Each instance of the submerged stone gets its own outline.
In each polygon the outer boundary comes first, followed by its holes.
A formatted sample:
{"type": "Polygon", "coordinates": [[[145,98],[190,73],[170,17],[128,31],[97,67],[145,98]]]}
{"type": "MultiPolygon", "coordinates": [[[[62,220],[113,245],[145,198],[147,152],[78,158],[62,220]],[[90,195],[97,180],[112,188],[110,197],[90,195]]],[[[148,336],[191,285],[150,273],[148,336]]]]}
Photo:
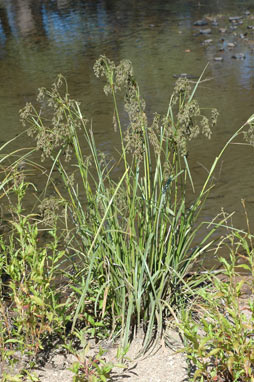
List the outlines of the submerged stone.
{"type": "Polygon", "coordinates": [[[212,59],[217,62],[221,62],[225,59],[224,58],[220,56],[217,56],[212,59]]]}
{"type": "Polygon", "coordinates": [[[210,44],[214,41],[211,39],[207,39],[203,41],[202,44],[202,45],[206,45],[205,46],[210,44]]]}
{"type": "Polygon", "coordinates": [[[216,27],[220,24],[216,21],[218,20],[214,20],[211,24],[212,26],[216,27]]]}
{"type": "Polygon", "coordinates": [[[204,19],[199,20],[195,21],[193,25],[196,26],[203,26],[208,25],[208,22],[204,19]]]}
{"type": "Polygon", "coordinates": [[[212,30],[209,28],[205,29],[200,29],[199,33],[200,31],[200,34],[211,34],[212,30]]]}
{"type": "Polygon", "coordinates": [[[242,16],[232,16],[234,17],[229,17],[229,21],[231,22],[240,21],[242,18],[242,16]]]}
{"type": "Polygon", "coordinates": [[[246,57],[244,53],[237,53],[233,55],[232,58],[238,60],[244,60],[246,57]]]}
{"type": "Polygon", "coordinates": [[[199,78],[200,77],[189,74],[185,73],[180,73],[182,74],[175,74],[174,73],[173,78],[178,78],[176,79],[180,78],[195,79],[199,78]]]}

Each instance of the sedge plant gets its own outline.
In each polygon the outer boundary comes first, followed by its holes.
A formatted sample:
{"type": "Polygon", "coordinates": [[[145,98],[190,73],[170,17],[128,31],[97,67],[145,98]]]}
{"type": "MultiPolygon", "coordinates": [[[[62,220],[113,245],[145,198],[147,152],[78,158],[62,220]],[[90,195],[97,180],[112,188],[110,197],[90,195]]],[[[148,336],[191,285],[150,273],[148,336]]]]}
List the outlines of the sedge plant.
{"type": "Polygon", "coordinates": [[[69,259],[76,272],[70,274],[73,289],[79,298],[73,319],[72,330],[82,321],[95,337],[103,331],[105,336],[120,336],[122,345],[126,346],[130,338],[142,327],[145,333],[144,349],[148,348],[155,335],[162,335],[166,317],[179,310],[191,298],[202,281],[202,276],[190,272],[212,243],[212,235],[217,227],[211,228],[200,238],[200,229],[203,224],[197,220],[211,186],[212,174],[229,141],[215,160],[201,191],[187,203],[187,191],[193,183],[187,159],[187,146],[189,141],[202,134],[209,138],[217,118],[217,110],[212,110],[209,118],[203,115],[198,103],[194,98],[199,80],[192,91],[187,79],[178,79],[165,116],[155,115],[150,126],[145,110],[145,104],[134,76],[131,62],[124,60],[118,65],[101,55],[94,66],[95,76],[106,78],[104,92],[112,97],[114,107],[113,124],[119,135],[121,149],[114,160],[109,160],[98,151],[93,133],[81,111],[79,103],[69,97],[66,80],[60,75],[50,90],[41,88],[38,95],[39,107],[29,104],[21,111],[21,120],[37,143],[37,149],[41,150],[42,158],[51,160],[52,164],[47,181],[54,183],[53,173],[56,169],[61,176],[63,187],[55,186],[56,194],[66,206],[65,222],[73,238],[69,243],[76,255],[69,259]],[[120,94],[124,94],[124,108],[129,120],[121,117],[118,98],[120,94]],[[113,171],[116,167],[122,169],[122,174],[117,180],[113,171]]]}

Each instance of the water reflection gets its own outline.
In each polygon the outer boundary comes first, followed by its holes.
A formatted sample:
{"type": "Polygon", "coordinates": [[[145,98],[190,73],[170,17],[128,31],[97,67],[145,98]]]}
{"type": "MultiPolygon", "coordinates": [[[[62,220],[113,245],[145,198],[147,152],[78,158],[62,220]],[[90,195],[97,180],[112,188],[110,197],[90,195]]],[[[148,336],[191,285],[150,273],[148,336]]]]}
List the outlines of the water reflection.
{"type": "Polygon", "coordinates": [[[71,1],[69,0],[57,0],[57,5],[58,9],[64,9],[70,6],[71,1]]]}
{"type": "MultiPolygon", "coordinates": [[[[144,20],[153,23],[163,23],[168,16],[172,8],[174,8],[176,1],[171,2],[170,8],[162,2],[146,1],[147,2],[133,0],[127,3],[118,1],[82,1],[60,0],[54,1],[44,0],[2,0],[0,17],[2,29],[0,34],[6,38],[11,34],[17,37],[24,37],[30,34],[38,34],[43,35],[47,32],[49,28],[54,30],[54,34],[56,37],[60,28],[61,33],[66,33],[70,29],[74,30],[71,39],[78,32],[83,32],[90,31],[88,38],[94,33],[102,31],[103,33],[113,31],[116,24],[121,31],[126,27],[127,20],[131,15],[132,20],[129,20],[135,28],[144,20]]],[[[190,12],[189,4],[185,0],[183,10],[183,17],[189,16],[190,12]]]]}
{"type": "Polygon", "coordinates": [[[11,34],[17,38],[27,36],[31,34],[38,34],[43,33],[42,18],[42,1],[24,0],[8,1],[4,0],[2,3],[0,17],[3,32],[6,40],[11,34]]]}
{"type": "MultiPolygon", "coordinates": [[[[215,134],[212,143],[207,144],[199,141],[193,144],[194,160],[194,172],[197,178],[202,179],[203,170],[195,163],[200,162],[208,168],[223,143],[232,132],[253,113],[254,105],[252,90],[254,83],[254,55],[252,46],[237,43],[236,51],[244,51],[247,58],[243,61],[233,61],[231,52],[225,45],[236,37],[232,34],[223,43],[218,28],[212,28],[213,45],[206,47],[201,45],[206,36],[194,36],[193,21],[209,14],[216,18],[219,13],[229,12],[233,15],[242,14],[247,8],[254,14],[253,0],[173,0],[131,0],[127,2],[119,0],[0,0],[0,106],[2,139],[9,139],[19,132],[18,110],[28,101],[34,101],[36,89],[41,86],[48,86],[59,72],[63,73],[68,79],[71,94],[82,102],[85,113],[92,119],[97,141],[104,151],[109,151],[117,144],[112,130],[110,101],[102,94],[102,86],[93,75],[92,67],[96,58],[101,54],[105,54],[115,61],[125,58],[131,59],[144,96],[147,102],[147,109],[150,116],[156,111],[162,112],[166,110],[170,91],[174,82],[173,75],[185,72],[198,76],[209,61],[207,76],[214,79],[200,87],[199,93],[204,107],[216,106],[221,110],[220,127],[215,134]],[[212,61],[222,44],[225,44],[224,60],[221,64],[212,61]]],[[[220,184],[219,193],[225,195],[225,200],[221,200],[221,205],[235,207],[238,196],[237,179],[241,178],[241,184],[247,185],[242,191],[248,200],[252,200],[251,185],[251,168],[250,160],[235,152],[223,166],[223,180],[220,184]],[[234,159],[241,164],[241,169],[235,173],[234,159]],[[232,189],[228,199],[226,194],[229,184],[232,189]]],[[[208,214],[214,215],[214,202],[211,198],[211,206],[208,214]]]]}
{"type": "MultiPolygon", "coordinates": [[[[51,44],[51,49],[56,49],[57,53],[62,55],[66,53],[74,55],[87,54],[96,56],[95,50],[115,56],[114,51],[119,51],[119,46],[123,44],[125,38],[135,43],[137,48],[141,47],[155,37],[158,43],[167,47],[167,42],[173,39],[182,45],[185,38],[189,38],[189,44],[193,46],[193,19],[209,13],[215,15],[229,9],[233,12],[245,9],[249,6],[250,2],[246,0],[241,2],[241,8],[237,1],[226,0],[222,2],[218,0],[209,1],[187,0],[173,0],[169,2],[149,0],[134,0],[127,2],[108,0],[77,1],[69,0],[0,0],[0,33],[1,55],[4,56],[4,50],[8,54],[8,41],[14,38],[21,43],[26,41],[30,43],[29,48],[34,48],[36,44],[51,44]],[[185,29],[182,38],[176,36],[180,29],[185,29]],[[87,50],[93,50],[88,53],[87,50]]],[[[253,65],[253,54],[247,53],[246,65],[239,65],[240,71],[239,81],[246,84],[251,73],[247,68],[253,65]]],[[[213,45],[213,49],[207,49],[207,58],[211,60],[216,51],[213,45]]],[[[219,70],[219,65],[213,65],[213,71],[219,70]]],[[[22,56],[27,53],[23,51],[22,56]]]]}

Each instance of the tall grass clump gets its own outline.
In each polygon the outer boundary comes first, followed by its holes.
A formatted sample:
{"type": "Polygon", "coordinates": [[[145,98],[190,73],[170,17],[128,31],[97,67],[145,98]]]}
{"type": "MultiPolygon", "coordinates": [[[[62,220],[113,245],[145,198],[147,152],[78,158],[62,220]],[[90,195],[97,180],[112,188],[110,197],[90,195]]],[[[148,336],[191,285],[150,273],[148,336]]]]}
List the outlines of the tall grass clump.
{"type": "Polygon", "coordinates": [[[190,272],[212,243],[211,235],[216,228],[209,229],[205,235],[200,233],[201,224],[197,220],[211,185],[210,179],[217,162],[217,158],[202,189],[197,196],[193,195],[192,202],[187,203],[187,187],[193,184],[187,158],[187,146],[189,141],[201,134],[210,139],[217,117],[217,110],[211,110],[210,117],[204,116],[194,97],[198,82],[192,91],[187,79],[178,80],[170,100],[167,112],[164,116],[155,114],[150,125],[145,110],[145,104],[134,76],[131,63],[125,59],[118,66],[102,55],[93,66],[96,76],[105,78],[104,92],[112,97],[114,108],[113,125],[119,135],[121,148],[115,159],[110,159],[98,151],[93,133],[81,112],[79,103],[70,98],[66,81],[61,75],[51,89],[40,89],[38,96],[39,107],[29,104],[21,111],[22,122],[28,129],[28,134],[35,139],[43,159],[50,159],[52,164],[47,183],[54,182],[53,171],[57,170],[63,182],[63,187],[55,185],[56,194],[66,208],[64,223],[68,239],[68,245],[76,254],[70,258],[71,273],[66,269],[79,300],[72,318],[72,331],[78,323],[84,321],[93,335],[121,336],[122,344],[126,345],[139,328],[143,327],[145,333],[144,348],[148,347],[155,333],[162,335],[166,318],[173,314],[191,298],[202,279],[190,272]],[[124,109],[128,117],[128,124],[119,109],[118,94],[124,95],[124,109]],[[117,179],[112,173],[116,167],[122,170],[122,175],[117,179]]]}

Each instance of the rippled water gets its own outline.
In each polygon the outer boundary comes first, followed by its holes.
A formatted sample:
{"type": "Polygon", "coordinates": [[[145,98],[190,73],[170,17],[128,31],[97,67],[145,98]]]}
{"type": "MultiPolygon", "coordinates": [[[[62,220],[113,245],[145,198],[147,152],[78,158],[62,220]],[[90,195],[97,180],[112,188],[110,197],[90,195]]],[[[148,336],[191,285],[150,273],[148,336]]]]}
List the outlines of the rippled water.
{"type": "MultiPolygon", "coordinates": [[[[129,58],[133,63],[136,75],[147,103],[147,109],[150,116],[156,111],[161,112],[165,111],[174,83],[173,74],[186,73],[198,76],[209,61],[206,77],[213,79],[203,83],[197,92],[203,107],[217,107],[221,113],[218,126],[211,141],[207,142],[203,139],[198,139],[191,145],[190,156],[193,173],[197,183],[201,183],[206,174],[206,170],[230,135],[254,112],[254,36],[252,31],[248,30],[248,42],[239,37],[240,32],[238,26],[234,31],[227,21],[228,32],[222,35],[218,28],[223,27],[229,16],[244,15],[247,9],[250,13],[250,23],[254,10],[253,1],[213,0],[131,0],[127,2],[116,0],[35,0],[0,0],[0,86],[1,142],[8,140],[20,132],[21,128],[18,119],[18,111],[26,102],[35,100],[36,89],[41,86],[49,86],[57,74],[61,73],[67,78],[72,96],[81,101],[86,115],[92,119],[97,141],[103,150],[110,152],[117,143],[112,127],[111,116],[111,101],[102,93],[102,84],[93,74],[92,66],[101,53],[118,62],[121,58],[129,58]],[[195,36],[199,28],[193,27],[193,22],[205,15],[216,18],[219,27],[212,27],[212,34],[208,36],[195,36]],[[231,59],[234,52],[243,52],[247,57],[241,61],[231,59]],[[227,48],[227,42],[236,42],[238,46],[232,51],[227,48]],[[213,40],[212,44],[205,48],[201,43],[208,38],[213,40]],[[224,62],[216,62],[212,59],[218,54],[224,57],[224,62]],[[222,47],[226,48],[224,52],[217,52],[222,47]]],[[[236,225],[244,227],[244,217],[240,204],[241,198],[245,198],[252,222],[254,222],[253,205],[254,201],[253,190],[254,179],[253,166],[254,154],[252,149],[246,146],[234,145],[226,153],[220,167],[216,173],[217,185],[208,200],[205,216],[210,220],[223,207],[228,211],[236,210],[236,225]]]]}

